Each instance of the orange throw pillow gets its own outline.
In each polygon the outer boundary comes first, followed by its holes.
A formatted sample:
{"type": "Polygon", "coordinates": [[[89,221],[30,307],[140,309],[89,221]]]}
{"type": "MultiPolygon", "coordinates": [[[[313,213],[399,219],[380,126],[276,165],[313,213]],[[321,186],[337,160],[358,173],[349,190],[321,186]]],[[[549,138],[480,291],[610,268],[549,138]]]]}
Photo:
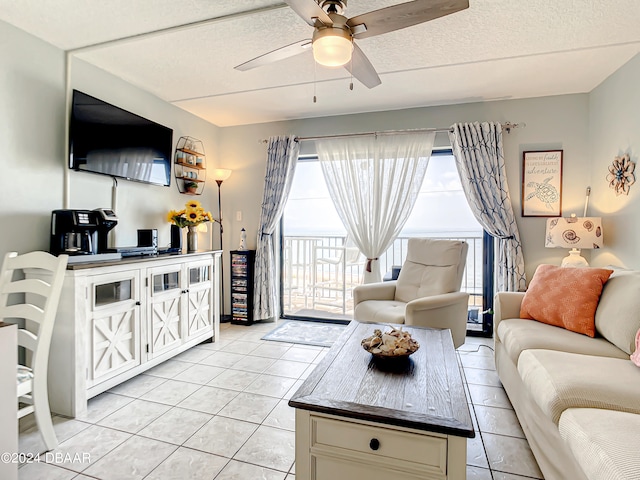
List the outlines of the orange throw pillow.
{"type": "Polygon", "coordinates": [[[564,328],[571,331],[581,333],[591,337],[595,337],[595,313],[603,287],[613,271],[608,269],[590,268],[561,267],[550,265],[540,265],[536,270],[523,299],[519,317],[534,320],[564,328]]]}

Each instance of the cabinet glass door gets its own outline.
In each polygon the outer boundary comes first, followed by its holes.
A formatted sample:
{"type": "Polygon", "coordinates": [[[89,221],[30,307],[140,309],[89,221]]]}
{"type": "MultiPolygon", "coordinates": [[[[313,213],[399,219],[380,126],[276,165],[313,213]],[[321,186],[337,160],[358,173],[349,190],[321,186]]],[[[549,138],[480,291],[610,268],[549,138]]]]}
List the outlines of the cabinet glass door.
{"type": "Polygon", "coordinates": [[[180,288],[180,274],[179,270],[174,272],[170,272],[152,275],[152,282],[153,294],[166,291],[180,288]]]}
{"type": "Polygon", "coordinates": [[[205,265],[201,266],[189,267],[189,284],[192,285],[205,282],[209,282],[211,277],[210,272],[211,269],[209,265],[205,265]]]}
{"type": "Polygon", "coordinates": [[[147,312],[147,358],[152,358],[181,344],[184,336],[183,317],[184,288],[182,278],[182,265],[170,265],[161,267],[152,268],[148,270],[151,297],[148,303],[147,312]]]}
{"type": "Polygon", "coordinates": [[[97,307],[104,306],[132,299],[132,283],[130,279],[127,280],[123,280],[94,285],[95,293],[94,291],[95,305],[97,307]]]}
{"type": "Polygon", "coordinates": [[[88,371],[87,387],[90,387],[141,363],[141,333],[139,304],[140,296],[138,271],[126,271],[118,273],[99,275],[90,278],[90,290],[92,294],[92,307],[89,313],[91,340],[87,345],[89,357],[91,361],[88,371]]]}
{"type": "Polygon", "coordinates": [[[187,297],[188,301],[187,309],[188,313],[187,335],[191,337],[213,328],[213,304],[211,282],[212,262],[209,260],[205,261],[194,262],[187,265],[187,269],[189,278],[189,284],[187,297]]]}

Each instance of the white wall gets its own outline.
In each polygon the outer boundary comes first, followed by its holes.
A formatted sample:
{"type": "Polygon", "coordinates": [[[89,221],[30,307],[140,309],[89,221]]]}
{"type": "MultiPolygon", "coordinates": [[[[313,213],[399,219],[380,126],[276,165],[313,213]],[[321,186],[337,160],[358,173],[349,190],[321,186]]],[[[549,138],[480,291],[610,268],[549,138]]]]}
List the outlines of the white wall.
{"type": "Polygon", "coordinates": [[[64,64],[64,54],[59,50],[1,21],[0,24],[0,146],[0,256],[9,251],[25,252],[38,249],[48,249],[48,235],[51,210],[62,207],[63,171],[61,167],[64,147],[64,90],[63,86],[64,64]]]}
{"type": "MultiPolygon", "coordinates": [[[[0,78],[0,141],[3,146],[0,158],[2,173],[0,177],[0,256],[10,251],[48,250],[51,210],[63,208],[63,184],[65,172],[65,113],[66,97],[64,52],[4,22],[0,22],[0,59],[3,63],[0,78]]],[[[196,198],[217,218],[217,187],[211,176],[217,161],[216,154],[219,128],[80,60],[73,60],[71,64],[71,83],[72,87],[174,129],[174,146],[180,136],[188,135],[202,140],[207,156],[207,181],[204,194],[196,198]]],[[[115,246],[137,245],[137,228],[158,228],[160,245],[168,245],[170,239],[169,226],[165,218],[169,209],[179,209],[193,197],[179,194],[174,179],[170,187],[153,186],[123,180],[119,182],[116,212],[120,219],[115,231],[115,246]]],[[[111,207],[111,177],[71,171],[69,175],[70,197],[69,208],[93,209],[99,207],[111,207]]],[[[215,225],[208,234],[200,234],[200,248],[218,248],[218,231],[215,225]]]]}
{"type": "MultiPolygon", "coordinates": [[[[545,218],[523,218],[520,214],[522,152],[528,150],[564,149],[563,212],[567,214],[574,212],[581,213],[585,190],[589,183],[590,172],[588,166],[590,155],[588,143],[588,94],[518,100],[508,100],[495,102],[436,107],[312,119],[223,128],[221,132],[219,156],[224,160],[224,166],[234,171],[223,191],[223,212],[226,218],[225,245],[237,246],[241,227],[247,228],[249,248],[255,248],[262,197],[265,169],[266,145],[259,141],[273,135],[293,133],[302,137],[338,133],[437,127],[447,127],[456,122],[491,121],[526,123],[526,128],[513,130],[511,134],[503,134],[508,179],[513,206],[521,233],[528,277],[532,276],[536,265],[543,262],[559,264],[566,251],[562,249],[544,249],[545,218]],[[243,213],[243,222],[236,222],[234,213],[240,209],[243,213]]],[[[447,135],[438,137],[438,144],[448,143],[447,135]]]]}
{"type": "MultiPolygon", "coordinates": [[[[204,208],[217,217],[217,186],[212,177],[217,161],[216,156],[219,128],[192,115],[95,67],[75,58],[72,62],[72,87],[85,93],[172,128],[174,148],[180,136],[189,136],[202,140],[206,154],[207,178],[204,193],[200,196],[194,197],[180,194],[173,178],[169,188],[122,180],[118,181],[116,213],[120,219],[115,231],[115,246],[133,246],[137,244],[137,229],[157,228],[159,232],[159,246],[167,246],[170,241],[170,227],[165,218],[169,209],[181,209],[188,200],[197,199],[202,203],[204,208]]],[[[90,209],[111,206],[112,178],[106,176],[70,171],[70,208],[81,208],[90,209]]],[[[210,248],[212,238],[214,247],[218,248],[218,227],[213,225],[208,234],[200,234],[200,248],[210,248]]]]}
{"type": "Polygon", "coordinates": [[[589,115],[590,119],[591,171],[593,189],[590,210],[591,214],[603,216],[604,248],[593,253],[593,266],[620,265],[636,269],[640,268],[640,256],[638,252],[640,241],[640,171],[637,167],[637,163],[640,159],[640,81],[640,55],[638,55],[613,74],[590,94],[589,115]],[[610,189],[605,179],[608,172],[607,168],[615,157],[629,153],[631,161],[636,162],[636,184],[631,186],[629,195],[616,196],[614,191],[610,189]]]}

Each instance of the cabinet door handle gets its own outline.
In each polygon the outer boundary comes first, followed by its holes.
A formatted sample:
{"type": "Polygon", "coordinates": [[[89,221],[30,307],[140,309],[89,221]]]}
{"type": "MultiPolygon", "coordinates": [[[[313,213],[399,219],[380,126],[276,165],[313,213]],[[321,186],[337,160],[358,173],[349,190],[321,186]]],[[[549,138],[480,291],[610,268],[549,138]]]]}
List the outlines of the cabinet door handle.
{"type": "Polygon", "coordinates": [[[141,302],[140,301],[136,301],[135,304],[136,306],[140,306],[141,304],[141,302]]]}
{"type": "Polygon", "coordinates": [[[371,449],[375,451],[379,449],[380,445],[380,443],[378,439],[374,438],[372,438],[369,445],[371,449]]]}

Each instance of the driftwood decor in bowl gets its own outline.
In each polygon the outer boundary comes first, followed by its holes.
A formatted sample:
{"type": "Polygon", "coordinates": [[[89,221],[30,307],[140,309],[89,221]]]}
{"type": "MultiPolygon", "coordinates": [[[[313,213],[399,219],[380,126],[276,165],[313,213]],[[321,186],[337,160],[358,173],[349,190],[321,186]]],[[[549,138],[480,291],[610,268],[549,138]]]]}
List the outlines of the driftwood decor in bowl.
{"type": "Polygon", "coordinates": [[[364,349],[378,359],[398,359],[407,358],[418,350],[420,346],[418,342],[411,337],[410,333],[404,331],[400,328],[391,327],[390,331],[384,333],[379,329],[375,329],[373,335],[362,340],[361,344],[364,349]]]}

